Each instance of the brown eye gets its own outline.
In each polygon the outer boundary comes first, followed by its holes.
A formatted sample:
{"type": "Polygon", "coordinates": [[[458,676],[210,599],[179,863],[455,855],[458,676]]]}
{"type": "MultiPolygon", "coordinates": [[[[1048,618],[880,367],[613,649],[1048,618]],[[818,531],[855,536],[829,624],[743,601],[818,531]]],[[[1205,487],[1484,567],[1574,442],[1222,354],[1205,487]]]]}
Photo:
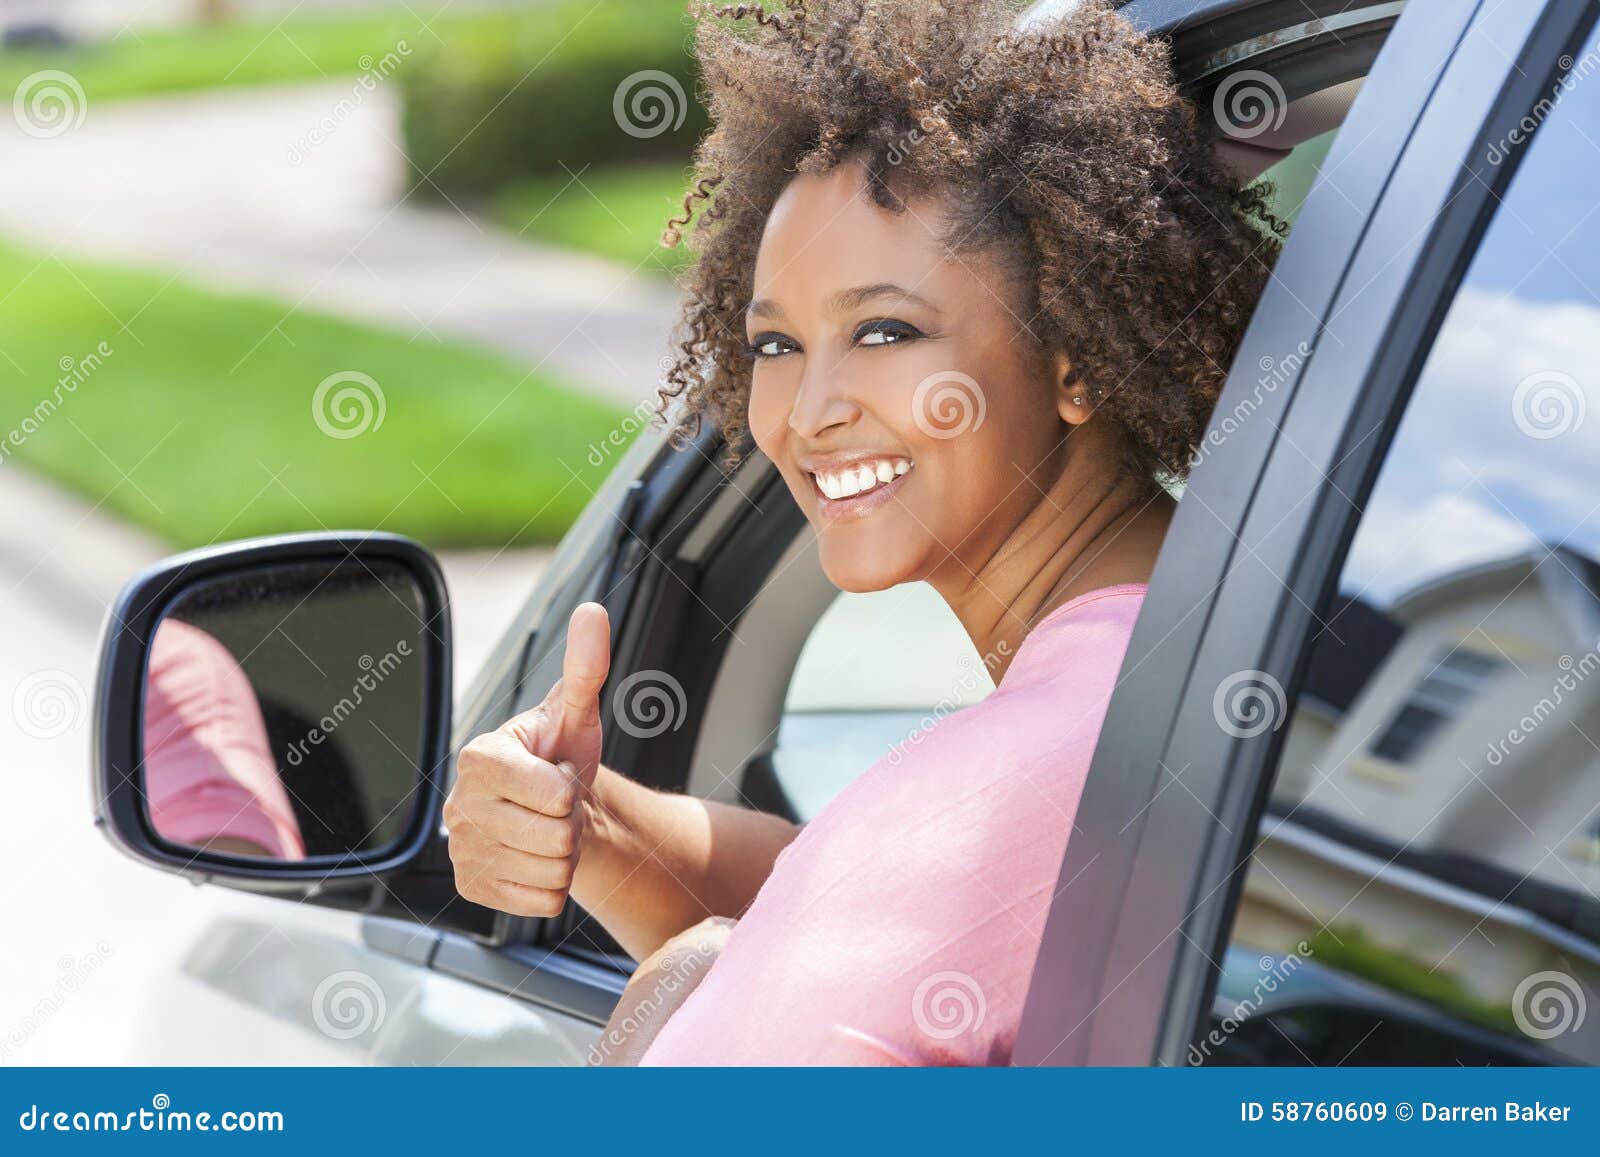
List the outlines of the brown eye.
{"type": "Polygon", "coordinates": [[[746,345],[746,353],[753,358],[773,358],[798,348],[793,342],[779,334],[760,334],[746,345]]]}
{"type": "Polygon", "coordinates": [[[865,324],[856,331],[856,340],[859,344],[867,346],[878,346],[895,344],[922,336],[915,327],[905,323],[889,319],[879,319],[865,324]]]}

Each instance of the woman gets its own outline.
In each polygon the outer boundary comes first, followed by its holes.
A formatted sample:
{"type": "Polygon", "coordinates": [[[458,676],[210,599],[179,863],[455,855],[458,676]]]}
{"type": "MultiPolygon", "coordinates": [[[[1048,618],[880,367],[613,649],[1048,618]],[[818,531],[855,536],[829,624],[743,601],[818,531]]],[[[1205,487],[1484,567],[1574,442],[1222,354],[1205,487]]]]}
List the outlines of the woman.
{"type": "Polygon", "coordinates": [[[598,692],[609,667],[605,613],[588,604],[570,622],[564,677],[547,702],[466,749],[446,812],[459,889],[468,898],[515,914],[554,915],[570,893],[644,962],[602,1045],[650,1063],[1007,1063],[1085,773],[1173,503],[1166,485],[1183,474],[1276,253],[1278,232],[1262,188],[1240,191],[1213,156],[1208,128],[1175,91],[1164,47],[1140,37],[1101,3],[1014,34],[1014,7],[998,0],[789,0],[780,11],[745,5],[703,11],[697,46],[715,127],[696,152],[699,178],[667,240],[701,203],[679,356],[664,391],[740,445],[747,432],[778,468],[817,534],[823,569],[842,590],[871,591],[925,579],[945,598],[998,682],[996,691],[870,767],[803,830],[766,815],[644,789],[599,764],[598,692]],[[668,992],[664,979],[711,958],[668,992]]]}

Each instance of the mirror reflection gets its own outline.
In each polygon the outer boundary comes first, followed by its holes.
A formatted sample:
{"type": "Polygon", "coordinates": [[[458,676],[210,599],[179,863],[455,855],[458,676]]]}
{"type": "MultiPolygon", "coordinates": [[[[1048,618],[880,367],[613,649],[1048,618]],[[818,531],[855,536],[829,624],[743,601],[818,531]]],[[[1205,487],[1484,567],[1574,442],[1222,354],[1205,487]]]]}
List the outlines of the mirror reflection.
{"type": "Polygon", "coordinates": [[[401,838],[414,814],[429,685],[425,668],[426,601],[414,576],[400,565],[345,559],[266,566],[200,583],[180,594],[159,622],[148,657],[143,698],[143,795],[151,828],[166,842],[199,851],[283,861],[379,851],[401,838]]]}

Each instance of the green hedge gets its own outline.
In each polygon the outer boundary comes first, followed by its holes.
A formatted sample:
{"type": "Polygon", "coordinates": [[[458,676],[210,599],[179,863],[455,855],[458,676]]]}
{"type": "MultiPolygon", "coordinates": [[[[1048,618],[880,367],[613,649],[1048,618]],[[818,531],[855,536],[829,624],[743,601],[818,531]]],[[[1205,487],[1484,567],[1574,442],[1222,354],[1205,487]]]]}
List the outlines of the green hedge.
{"type": "MultiPolygon", "coordinates": [[[[687,159],[708,122],[696,96],[694,64],[690,52],[692,29],[681,7],[668,0],[609,0],[598,7],[591,0],[559,1],[489,28],[464,30],[428,50],[397,73],[403,98],[403,134],[416,194],[421,197],[483,197],[516,178],[581,170],[585,164],[687,159]],[[620,126],[612,108],[620,85],[648,69],[668,74],[683,95],[680,101],[665,84],[644,78],[626,91],[638,94],[650,87],[668,94],[667,124],[682,122],[652,136],[631,135],[620,126]]],[[[642,132],[660,124],[661,106],[646,106],[634,122],[642,132]]]]}

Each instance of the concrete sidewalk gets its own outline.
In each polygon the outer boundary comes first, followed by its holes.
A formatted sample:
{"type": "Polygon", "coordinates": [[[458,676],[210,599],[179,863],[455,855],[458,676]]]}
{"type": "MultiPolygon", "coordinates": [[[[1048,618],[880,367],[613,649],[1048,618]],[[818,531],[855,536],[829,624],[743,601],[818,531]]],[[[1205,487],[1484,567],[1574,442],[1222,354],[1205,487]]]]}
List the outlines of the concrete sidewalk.
{"type": "Polygon", "coordinates": [[[596,258],[537,245],[472,220],[458,211],[404,201],[405,162],[399,147],[399,113],[394,91],[382,85],[369,92],[348,80],[210,92],[89,107],[77,129],[46,140],[28,136],[8,117],[0,117],[0,185],[0,230],[35,250],[140,263],[221,288],[266,293],[283,301],[285,316],[299,306],[394,327],[418,340],[454,338],[480,342],[628,406],[654,395],[677,306],[676,292],[664,279],[596,258]]]}

